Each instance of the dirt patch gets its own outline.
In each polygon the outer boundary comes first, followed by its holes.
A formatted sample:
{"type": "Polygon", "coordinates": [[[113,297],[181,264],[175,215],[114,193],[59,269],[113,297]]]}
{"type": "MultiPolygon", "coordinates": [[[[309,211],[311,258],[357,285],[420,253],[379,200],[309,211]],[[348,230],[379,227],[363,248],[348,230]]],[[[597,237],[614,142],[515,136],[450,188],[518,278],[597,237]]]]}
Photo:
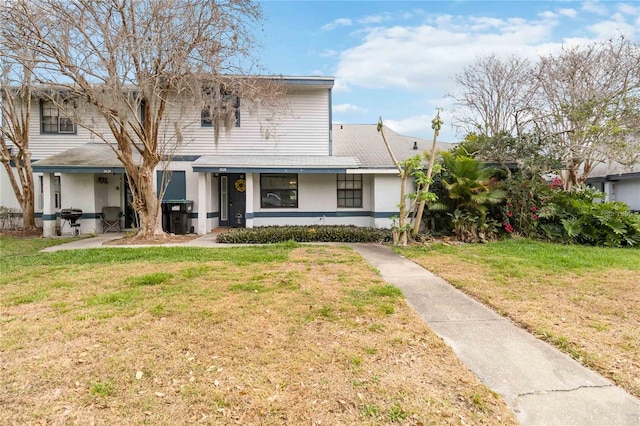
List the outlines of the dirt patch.
{"type": "Polygon", "coordinates": [[[103,245],[112,245],[116,246],[131,245],[153,245],[176,244],[186,243],[198,238],[200,235],[189,234],[185,235],[165,234],[164,235],[143,237],[138,235],[130,237],[126,237],[109,241],[103,243],[103,245]]]}
{"type": "Polygon", "coordinates": [[[22,238],[38,238],[42,237],[42,229],[30,230],[21,229],[17,230],[6,230],[2,229],[4,230],[0,230],[0,235],[7,236],[22,238]]]}

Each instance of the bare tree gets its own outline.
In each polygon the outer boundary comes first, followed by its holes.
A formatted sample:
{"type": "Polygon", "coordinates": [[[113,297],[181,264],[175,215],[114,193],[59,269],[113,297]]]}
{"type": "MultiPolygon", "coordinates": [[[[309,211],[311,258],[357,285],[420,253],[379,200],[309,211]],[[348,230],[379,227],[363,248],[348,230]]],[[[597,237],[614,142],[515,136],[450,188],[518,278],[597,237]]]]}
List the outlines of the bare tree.
{"type": "Polygon", "coordinates": [[[536,88],[536,82],[531,77],[532,64],[528,60],[512,56],[506,59],[501,59],[494,55],[479,57],[473,65],[466,67],[461,74],[457,74],[454,79],[460,91],[448,94],[455,102],[456,121],[455,125],[468,133],[479,133],[492,136],[505,132],[509,134],[520,134],[530,122],[531,116],[531,108],[536,88]]]}
{"type": "Polygon", "coordinates": [[[32,77],[30,64],[22,65],[12,62],[5,54],[0,54],[0,103],[1,107],[0,146],[0,159],[8,176],[13,191],[22,211],[23,226],[25,230],[36,230],[35,215],[34,183],[31,162],[31,151],[29,145],[29,132],[32,84],[32,77]]]}
{"type": "Polygon", "coordinates": [[[551,55],[541,58],[536,71],[541,105],[536,114],[536,125],[546,134],[555,136],[549,150],[563,161],[565,189],[569,189],[574,185],[583,183],[597,164],[609,161],[616,161],[623,164],[633,164],[640,161],[640,67],[640,46],[622,37],[620,39],[571,48],[565,48],[556,56],[551,55]]]}
{"type": "MultiPolygon", "coordinates": [[[[90,0],[65,1],[61,0],[14,0],[3,6],[2,18],[17,23],[22,31],[6,34],[9,44],[34,52],[38,59],[38,67],[33,70],[38,82],[51,89],[50,97],[63,112],[78,124],[109,144],[124,166],[133,198],[133,206],[140,216],[141,225],[139,236],[162,234],[158,196],[154,187],[153,172],[170,150],[184,143],[185,117],[204,106],[209,107],[217,125],[230,125],[229,117],[238,105],[230,101],[234,96],[264,98],[268,79],[241,78],[252,47],[251,26],[261,18],[260,8],[249,0],[206,1],[202,0],[107,0],[98,2],[90,0]],[[87,104],[107,126],[105,130],[93,120],[82,104],[87,104]]],[[[216,126],[216,142],[220,126],[216,126]]]]}
{"type": "Polygon", "coordinates": [[[597,164],[612,161],[627,164],[637,163],[640,159],[640,45],[622,37],[618,39],[562,49],[559,54],[542,57],[535,64],[513,57],[506,61],[499,60],[492,56],[480,59],[456,78],[462,94],[453,96],[458,106],[458,124],[466,130],[490,137],[479,155],[493,160],[504,161],[506,156],[515,156],[522,164],[526,164],[526,158],[547,158],[546,163],[560,161],[566,189],[584,182],[597,164]]]}

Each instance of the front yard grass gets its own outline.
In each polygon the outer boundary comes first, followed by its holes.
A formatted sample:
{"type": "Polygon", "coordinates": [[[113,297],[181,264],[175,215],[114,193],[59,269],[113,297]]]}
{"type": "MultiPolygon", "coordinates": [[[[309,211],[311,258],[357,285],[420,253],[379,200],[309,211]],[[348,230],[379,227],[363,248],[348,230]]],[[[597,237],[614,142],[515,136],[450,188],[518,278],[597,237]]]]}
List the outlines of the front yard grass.
{"type": "Polygon", "coordinates": [[[178,247],[114,248],[46,253],[36,252],[47,242],[0,237],[0,424],[265,424],[518,424],[500,397],[481,384],[405,303],[398,289],[387,285],[358,255],[348,248],[333,246],[301,246],[289,243],[258,247],[207,249],[178,247]]]}
{"type": "Polygon", "coordinates": [[[551,343],[583,364],[599,372],[634,395],[640,398],[640,250],[573,246],[513,239],[484,245],[451,245],[439,243],[398,250],[404,255],[447,280],[473,297],[524,327],[538,337],[551,343]]]}

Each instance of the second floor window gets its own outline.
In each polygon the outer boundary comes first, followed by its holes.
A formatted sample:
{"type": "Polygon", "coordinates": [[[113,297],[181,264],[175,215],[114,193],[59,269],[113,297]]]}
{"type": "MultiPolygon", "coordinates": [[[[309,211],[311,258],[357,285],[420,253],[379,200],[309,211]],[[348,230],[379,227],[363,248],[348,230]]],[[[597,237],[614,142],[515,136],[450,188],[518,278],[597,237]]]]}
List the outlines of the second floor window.
{"type": "Polygon", "coordinates": [[[206,106],[202,109],[201,116],[201,127],[213,127],[216,123],[220,123],[223,127],[227,123],[227,127],[240,127],[240,100],[238,96],[230,95],[224,95],[221,104],[216,108],[210,106],[206,106]]]}
{"type": "Polygon", "coordinates": [[[52,133],[71,134],[76,133],[76,129],[75,125],[71,119],[63,114],[53,102],[42,100],[40,104],[41,118],[41,133],[52,133]]]}

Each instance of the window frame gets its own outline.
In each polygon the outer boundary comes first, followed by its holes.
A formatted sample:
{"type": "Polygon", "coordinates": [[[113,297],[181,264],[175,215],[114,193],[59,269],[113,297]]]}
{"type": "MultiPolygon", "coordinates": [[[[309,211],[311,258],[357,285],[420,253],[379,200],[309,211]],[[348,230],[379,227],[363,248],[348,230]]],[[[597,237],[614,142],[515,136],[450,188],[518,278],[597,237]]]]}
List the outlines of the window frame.
{"type": "Polygon", "coordinates": [[[336,192],[337,208],[363,208],[363,174],[351,174],[341,173],[336,175],[336,192]],[[352,205],[348,205],[350,200],[352,205]],[[358,199],[359,203],[355,204],[358,199]]]}
{"type": "Polygon", "coordinates": [[[262,173],[260,176],[260,207],[267,209],[279,208],[286,209],[297,209],[299,205],[299,183],[298,174],[294,173],[262,173]],[[289,187],[284,187],[288,185],[283,185],[279,187],[271,187],[265,188],[265,179],[270,177],[279,177],[287,179],[289,182],[289,187]],[[294,204],[290,205],[274,205],[265,202],[270,196],[276,198],[281,201],[284,200],[294,201],[294,204]],[[295,188],[290,187],[292,178],[295,178],[295,188]],[[294,196],[285,196],[286,193],[293,193],[294,196]]]}
{"type": "Polygon", "coordinates": [[[43,99],[40,99],[39,105],[40,113],[40,133],[43,134],[53,135],[57,134],[66,135],[73,135],[77,134],[77,126],[70,117],[63,115],[59,108],[51,101],[43,99]],[[71,125],[71,130],[60,130],[63,128],[67,128],[71,125]],[[56,115],[50,114],[55,111],[56,115]],[[44,116],[46,111],[49,115],[44,116]],[[49,119],[45,119],[46,116],[49,119]]]}

